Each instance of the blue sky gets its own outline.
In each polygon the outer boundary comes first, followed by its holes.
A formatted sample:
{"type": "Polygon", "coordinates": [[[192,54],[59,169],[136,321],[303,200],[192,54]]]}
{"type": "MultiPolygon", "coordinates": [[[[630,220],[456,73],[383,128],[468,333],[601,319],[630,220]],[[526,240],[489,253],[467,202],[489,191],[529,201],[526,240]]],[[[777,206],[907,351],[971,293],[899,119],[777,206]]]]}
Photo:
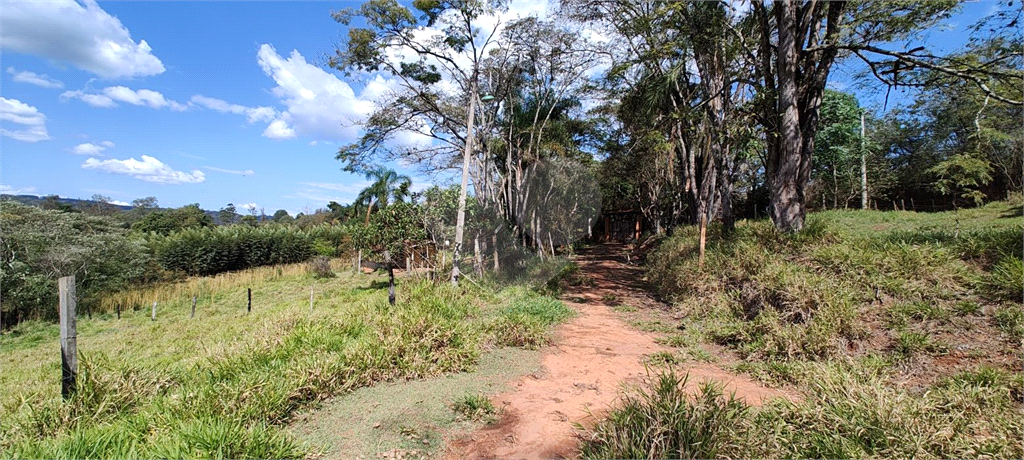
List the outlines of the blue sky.
{"type": "MultiPolygon", "coordinates": [[[[362,177],[342,172],[334,156],[338,146],[356,140],[359,120],[373,109],[372,101],[387,91],[388,81],[379,77],[347,78],[322,64],[346,31],[329,17],[330,10],[358,5],[351,2],[81,2],[3,0],[0,13],[0,192],[87,198],[99,193],[123,204],[140,197],[155,196],[163,208],[195,203],[213,211],[233,202],[240,210],[250,203],[270,214],[279,208],[294,213],[313,211],[330,201],[349,202],[367,182],[362,177]]],[[[994,6],[995,1],[967,5],[963,14],[952,19],[949,30],[932,31],[927,38],[933,48],[958,46],[967,37],[961,32],[994,6]]],[[[833,86],[847,87],[853,67],[836,69],[833,86]]],[[[415,189],[425,188],[430,180],[397,165],[390,166],[414,176],[415,189]]],[[[877,100],[882,89],[857,90],[863,100],[877,100]]],[[[513,7],[524,11],[540,7],[516,2],[513,7]]]]}

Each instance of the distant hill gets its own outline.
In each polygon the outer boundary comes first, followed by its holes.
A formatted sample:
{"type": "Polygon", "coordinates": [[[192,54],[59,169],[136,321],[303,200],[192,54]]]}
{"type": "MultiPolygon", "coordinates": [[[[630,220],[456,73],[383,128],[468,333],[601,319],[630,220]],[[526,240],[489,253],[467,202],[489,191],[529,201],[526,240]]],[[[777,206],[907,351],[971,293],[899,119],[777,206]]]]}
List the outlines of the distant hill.
{"type": "MultiPolygon", "coordinates": [[[[43,203],[47,200],[46,197],[42,197],[33,195],[18,195],[0,194],[0,200],[11,200],[23,204],[31,206],[42,207],[43,203]]],[[[77,209],[98,204],[96,200],[68,198],[60,197],[56,200],[61,203],[67,204],[77,209]]],[[[203,212],[212,217],[215,223],[220,224],[218,211],[203,210],[203,212]]],[[[132,209],[132,206],[108,204],[121,211],[128,211],[132,209]]],[[[159,210],[170,209],[168,208],[156,208],[159,210]]]]}
{"type": "MultiPolygon", "coordinates": [[[[1,194],[0,200],[12,200],[27,205],[41,207],[47,198],[33,195],[15,195],[1,194]]],[[[76,208],[80,208],[86,206],[98,204],[97,201],[91,200],[68,198],[61,197],[57,199],[58,202],[68,204],[76,208]]],[[[132,209],[132,206],[126,206],[109,204],[120,210],[126,211],[132,209]]]]}

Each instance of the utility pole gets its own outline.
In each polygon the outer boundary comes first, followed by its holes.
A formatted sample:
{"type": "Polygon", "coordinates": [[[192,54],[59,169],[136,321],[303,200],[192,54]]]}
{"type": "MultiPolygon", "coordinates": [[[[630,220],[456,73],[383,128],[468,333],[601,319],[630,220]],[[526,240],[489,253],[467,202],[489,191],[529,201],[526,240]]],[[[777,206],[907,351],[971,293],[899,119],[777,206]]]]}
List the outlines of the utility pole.
{"type": "Polygon", "coordinates": [[[866,151],[865,146],[865,115],[862,110],[861,119],[861,144],[860,148],[861,152],[861,172],[862,202],[862,209],[868,209],[869,197],[868,195],[867,180],[866,151]]]}
{"type": "Polygon", "coordinates": [[[459,262],[463,242],[465,222],[465,216],[470,158],[473,152],[475,112],[477,95],[477,87],[478,69],[475,61],[470,84],[470,102],[467,120],[467,133],[463,165],[461,186],[459,198],[455,238],[453,250],[453,268],[451,274],[451,282],[453,286],[458,286],[460,274],[459,262]]]}

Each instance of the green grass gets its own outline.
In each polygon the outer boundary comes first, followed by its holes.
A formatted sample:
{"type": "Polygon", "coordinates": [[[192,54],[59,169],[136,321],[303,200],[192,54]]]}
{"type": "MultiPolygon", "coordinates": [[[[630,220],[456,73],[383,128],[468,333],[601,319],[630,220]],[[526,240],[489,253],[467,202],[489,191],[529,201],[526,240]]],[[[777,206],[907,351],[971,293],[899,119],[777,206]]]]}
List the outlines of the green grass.
{"type": "MultiPolygon", "coordinates": [[[[804,232],[779,234],[769,221],[742,221],[728,237],[716,225],[709,228],[705,266],[697,265],[698,234],[695,228],[679,228],[648,256],[648,275],[661,296],[671,300],[686,329],[661,338],[662,343],[686,350],[699,349],[704,342],[718,343],[741,361],[731,367],[775,387],[783,385],[802,394],[801,403],[778,402],[750,412],[729,434],[727,455],[735,457],[1021,457],[1024,445],[1020,371],[1020,345],[1024,332],[1024,309],[1022,302],[1024,235],[1018,199],[952,213],[829,211],[809,215],[804,232]],[[966,374],[962,369],[969,363],[979,368],[966,374]]],[[[636,325],[654,330],[642,317],[636,325]]],[[[623,451],[641,455],[647,449],[623,451]]]]}
{"type": "Polygon", "coordinates": [[[1019,408],[1013,406],[1014,389],[1021,383],[1002,374],[984,370],[949,380],[915,396],[887,385],[879,374],[858,372],[854,362],[806,366],[807,393],[802,401],[773,400],[760,408],[753,408],[722,394],[718,388],[704,384],[696,392],[688,391],[686,378],[665,372],[649,379],[640,389],[623,394],[622,401],[601,423],[583,433],[582,458],[824,458],[1020,458],[1024,453],[1020,437],[1024,430],[1019,408]]]}
{"type": "Polygon", "coordinates": [[[431,377],[470,369],[476,363],[484,344],[495,341],[496,318],[501,318],[505,328],[528,327],[533,337],[544,337],[545,328],[571,314],[561,303],[517,287],[494,294],[471,286],[455,288],[423,282],[400,283],[397,306],[389,306],[378,276],[344,274],[329,281],[315,281],[315,308],[308,307],[311,279],[301,267],[244,284],[253,288],[253,312],[247,315],[243,279],[217,283],[199,301],[195,318],[190,318],[191,297],[187,291],[174,298],[165,288],[155,323],[146,311],[126,310],[119,321],[110,313],[79,319],[78,346],[81,354],[78,391],[67,401],[61,400],[57,325],[26,322],[3,335],[2,416],[0,445],[2,458],[178,458],[291,458],[305,456],[308,451],[281,428],[300,409],[328,397],[382,382],[431,377]]]}
{"type": "Polygon", "coordinates": [[[452,404],[452,410],[463,417],[469,420],[488,421],[493,420],[496,410],[488,397],[481,394],[472,394],[461,397],[452,404]]]}

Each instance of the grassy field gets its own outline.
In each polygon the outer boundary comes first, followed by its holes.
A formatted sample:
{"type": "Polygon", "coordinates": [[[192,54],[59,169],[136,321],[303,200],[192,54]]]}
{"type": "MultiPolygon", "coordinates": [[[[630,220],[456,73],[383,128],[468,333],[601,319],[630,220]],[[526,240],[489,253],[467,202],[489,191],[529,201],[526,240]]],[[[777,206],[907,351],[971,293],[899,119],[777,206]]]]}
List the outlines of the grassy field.
{"type": "Polygon", "coordinates": [[[1024,458],[1024,395],[1022,338],[1024,331],[1021,199],[973,209],[942,213],[831,211],[809,215],[807,229],[796,235],[779,235],[767,221],[742,222],[728,238],[712,228],[705,267],[697,267],[697,231],[682,228],[647,257],[650,279],[662,296],[675,304],[670,319],[643,319],[644,312],[631,312],[635,324],[664,334],[662,342],[679,348],[673,372],[651,376],[651,382],[626,396],[619,410],[588,434],[583,456],[598,458],[668,457],[770,457],[857,458],[867,457],[1024,458]],[[712,360],[799,395],[797,402],[778,401],[758,409],[745,407],[710,386],[689,397],[681,391],[686,365],[712,360]]]}
{"type": "MultiPolygon", "coordinates": [[[[523,286],[485,289],[466,283],[458,289],[411,278],[400,283],[397,306],[389,306],[383,276],[343,274],[336,278],[315,280],[302,265],[268,267],[181,282],[113,296],[104,302],[106,312],[78,318],[78,345],[80,353],[79,389],[69,401],[61,401],[58,326],[30,321],[4,333],[0,353],[2,359],[0,441],[3,458],[293,458],[316,452],[317,447],[300,442],[282,427],[300,410],[328,397],[383,382],[430,377],[473,369],[486,346],[515,345],[529,347],[543,342],[546,327],[572,314],[561,303],[523,286]],[[246,314],[246,288],[253,290],[253,312],[246,314]],[[158,300],[158,319],[151,322],[149,305],[158,300]],[[195,318],[190,317],[192,295],[198,296],[195,318]],[[310,286],[315,292],[315,306],[309,309],[310,286]],[[125,306],[121,319],[115,317],[117,305],[125,306]]],[[[338,273],[349,271],[334,261],[338,273]]]]}

